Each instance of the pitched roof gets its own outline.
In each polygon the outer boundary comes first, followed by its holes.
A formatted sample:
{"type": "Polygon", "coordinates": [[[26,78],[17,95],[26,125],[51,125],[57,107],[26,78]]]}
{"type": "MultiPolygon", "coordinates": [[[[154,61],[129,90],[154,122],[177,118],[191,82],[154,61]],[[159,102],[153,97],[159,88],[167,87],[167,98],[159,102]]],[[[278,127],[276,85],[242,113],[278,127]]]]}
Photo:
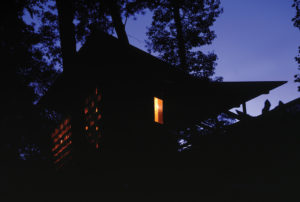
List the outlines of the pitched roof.
{"type": "Polygon", "coordinates": [[[133,46],[123,43],[116,38],[101,32],[94,32],[87,38],[86,42],[78,52],[74,61],[74,68],[68,72],[64,72],[50,88],[47,93],[41,100],[40,104],[55,105],[65,105],[69,103],[71,98],[74,100],[74,94],[80,90],[85,88],[87,83],[92,81],[115,82],[122,84],[122,82],[149,83],[166,83],[171,95],[178,96],[179,92],[183,94],[188,94],[196,97],[200,97],[204,101],[200,104],[204,107],[209,104],[214,105],[217,111],[235,107],[242,103],[252,99],[273,89],[287,82],[284,81],[243,82],[210,82],[196,78],[169,64],[133,46]]]}

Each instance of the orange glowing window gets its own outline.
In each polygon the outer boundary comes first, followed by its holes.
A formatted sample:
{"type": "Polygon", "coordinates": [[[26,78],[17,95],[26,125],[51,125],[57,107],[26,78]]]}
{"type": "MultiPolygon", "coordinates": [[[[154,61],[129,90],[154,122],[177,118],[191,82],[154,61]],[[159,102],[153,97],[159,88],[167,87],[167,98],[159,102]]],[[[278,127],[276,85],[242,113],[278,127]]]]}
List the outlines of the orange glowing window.
{"type": "Polygon", "coordinates": [[[55,164],[57,169],[61,168],[71,156],[69,155],[72,142],[70,139],[71,139],[71,125],[70,118],[66,118],[66,119],[62,121],[62,123],[57,126],[51,136],[53,141],[53,145],[52,150],[55,164]]]}
{"type": "Polygon", "coordinates": [[[84,116],[83,121],[84,132],[83,133],[90,144],[92,144],[94,148],[99,149],[101,146],[101,134],[103,129],[102,126],[102,121],[103,123],[102,116],[102,110],[101,112],[102,106],[102,93],[100,89],[96,88],[92,96],[91,94],[85,101],[85,104],[83,110],[84,114],[82,115],[84,116]]]}
{"type": "Polygon", "coordinates": [[[154,121],[158,123],[163,124],[163,100],[156,97],[154,97],[154,121]]]}

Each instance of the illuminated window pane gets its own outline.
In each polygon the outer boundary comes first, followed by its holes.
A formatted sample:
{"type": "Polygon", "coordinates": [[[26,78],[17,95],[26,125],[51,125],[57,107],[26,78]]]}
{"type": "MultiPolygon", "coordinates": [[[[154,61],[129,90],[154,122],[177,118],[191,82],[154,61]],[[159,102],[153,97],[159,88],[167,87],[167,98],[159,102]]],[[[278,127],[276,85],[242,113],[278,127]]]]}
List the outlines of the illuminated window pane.
{"type": "Polygon", "coordinates": [[[85,137],[86,137],[88,142],[93,145],[94,148],[99,149],[101,146],[101,138],[100,133],[102,133],[102,116],[101,105],[102,107],[101,96],[102,96],[101,91],[97,88],[96,88],[93,95],[89,96],[86,100],[86,104],[84,109],[83,120],[83,124],[85,137]]]}
{"type": "Polygon", "coordinates": [[[72,133],[71,132],[71,126],[70,119],[68,118],[64,120],[63,120],[61,124],[55,129],[51,136],[53,141],[53,145],[52,149],[54,160],[55,167],[58,169],[62,167],[66,162],[69,157],[70,150],[70,146],[72,143],[72,141],[70,139],[72,133]]]}
{"type": "Polygon", "coordinates": [[[158,123],[163,124],[163,100],[156,97],[154,97],[154,121],[158,123]]]}

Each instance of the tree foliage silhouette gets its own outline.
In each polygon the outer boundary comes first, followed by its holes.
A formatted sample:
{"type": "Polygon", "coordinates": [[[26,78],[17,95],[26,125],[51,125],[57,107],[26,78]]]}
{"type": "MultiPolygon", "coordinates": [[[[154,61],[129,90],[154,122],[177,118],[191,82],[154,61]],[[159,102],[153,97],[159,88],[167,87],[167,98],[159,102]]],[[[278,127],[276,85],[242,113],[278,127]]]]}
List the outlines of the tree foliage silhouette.
{"type": "Polygon", "coordinates": [[[1,140],[1,149],[4,149],[6,154],[10,153],[12,158],[17,158],[18,148],[31,138],[34,132],[29,129],[30,121],[35,118],[33,103],[36,98],[32,86],[38,82],[41,88],[47,87],[55,71],[52,66],[45,58],[42,50],[40,46],[43,41],[40,31],[35,32],[34,28],[34,24],[26,24],[23,18],[26,10],[30,10],[33,1],[28,0],[22,1],[10,0],[12,1],[1,1],[0,6],[1,11],[0,36],[1,34],[0,42],[1,64],[2,64],[1,73],[3,79],[1,79],[1,96],[2,112],[0,118],[1,140]]]}
{"type": "Polygon", "coordinates": [[[125,28],[126,21],[131,15],[136,20],[136,14],[144,14],[145,5],[143,1],[127,0],[90,0],[92,1],[77,0],[75,3],[75,18],[78,23],[76,27],[77,40],[79,41],[83,40],[85,36],[89,33],[91,29],[96,27],[101,30],[110,34],[115,30],[116,33],[119,39],[126,43],[129,43],[127,34],[125,28]]]}
{"type": "Polygon", "coordinates": [[[96,27],[101,30],[107,32],[111,31],[112,28],[114,28],[118,36],[118,38],[126,43],[129,43],[125,29],[125,27],[122,21],[121,9],[125,1],[109,0],[77,1],[67,0],[56,0],[56,5],[58,13],[59,30],[63,63],[64,70],[70,69],[70,64],[76,52],[76,37],[81,43],[88,34],[91,28],[96,27]],[[75,31],[75,27],[73,23],[74,19],[78,21],[76,28],[77,34],[75,31]]]}
{"type": "Polygon", "coordinates": [[[214,73],[214,71],[216,64],[215,62],[217,58],[216,54],[212,53],[205,54],[199,49],[201,46],[211,44],[216,35],[210,28],[213,24],[218,16],[223,12],[219,0],[182,0],[178,1],[168,0],[159,0],[148,2],[148,7],[154,12],[151,27],[149,27],[147,34],[148,37],[147,46],[150,52],[158,53],[160,58],[176,66],[180,66],[185,71],[197,76],[205,78],[211,78],[214,73]]]}
{"type": "MultiPolygon", "coordinates": [[[[295,7],[296,11],[296,15],[292,20],[294,24],[294,26],[298,28],[299,30],[300,28],[300,0],[294,0],[293,5],[291,6],[295,7]]],[[[299,65],[298,68],[300,71],[300,47],[299,45],[298,52],[298,56],[295,57],[295,59],[299,65]]],[[[296,74],[295,77],[295,82],[300,82],[300,74],[296,74]]],[[[298,88],[298,91],[300,91],[300,85],[298,88]]]]}
{"type": "Polygon", "coordinates": [[[81,43],[82,45],[92,29],[97,29],[107,33],[111,34],[115,31],[119,39],[127,43],[129,43],[124,24],[129,16],[135,16],[135,14],[142,12],[142,7],[134,4],[130,1],[126,0],[89,0],[91,1],[77,0],[73,1],[69,0],[64,1],[62,0],[50,0],[48,1],[38,1],[33,3],[32,13],[37,15],[40,19],[42,23],[39,26],[41,30],[45,30],[44,33],[47,37],[49,42],[47,46],[51,47],[49,53],[54,60],[61,66],[61,59],[63,58],[62,62],[65,69],[67,69],[69,58],[72,58],[76,52],[76,44],[81,43]]]}

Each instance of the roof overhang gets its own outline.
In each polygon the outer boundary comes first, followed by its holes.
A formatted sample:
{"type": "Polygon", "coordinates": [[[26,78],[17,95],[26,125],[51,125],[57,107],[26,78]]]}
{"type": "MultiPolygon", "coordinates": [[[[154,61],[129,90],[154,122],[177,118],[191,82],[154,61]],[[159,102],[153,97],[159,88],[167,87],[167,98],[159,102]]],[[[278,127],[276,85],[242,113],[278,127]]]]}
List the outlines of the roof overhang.
{"type": "MultiPolygon", "coordinates": [[[[74,60],[74,68],[67,72],[62,74],[49,89],[45,96],[41,98],[39,105],[56,109],[59,108],[70,107],[77,104],[79,94],[84,94],[87,88],[92,86],[99,82],[115,82],[122,86],[122,82],[135,82],[139,86],[147,85],[152,87],[154,83],[158,84],[155,87],[162,85],[167,89],[170,99],[179,100],[183,106],[189,106],[200,109],[206,109],[210,106],[210,110],[206,110],[213,114],[228,110],[252,99],[284,84],[287,81],[237,82],[208,82],[191,76],[185,73],[181,70],[168,64],[149,54],[132,46],[122,43],[116,38],[100,32],[95,32],[87,39],[86,43],[77,54],[74,60]]],[[[202,113],[206,116],[208,114],[202,113]]]]}

